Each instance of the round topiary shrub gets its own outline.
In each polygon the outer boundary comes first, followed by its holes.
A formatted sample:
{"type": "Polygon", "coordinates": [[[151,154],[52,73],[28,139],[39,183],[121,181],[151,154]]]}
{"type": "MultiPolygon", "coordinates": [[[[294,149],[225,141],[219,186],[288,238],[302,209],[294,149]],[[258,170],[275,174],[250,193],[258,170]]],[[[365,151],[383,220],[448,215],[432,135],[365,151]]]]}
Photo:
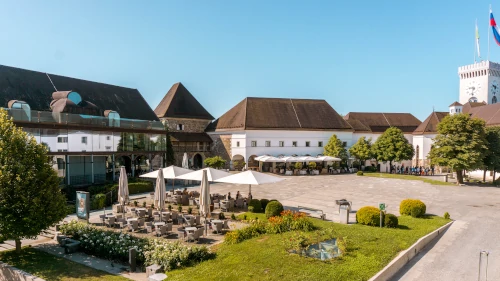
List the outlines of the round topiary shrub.
{"type": "Polygon", "coordinates": [[[415,199],[404,199],[400,204],[400,209],[399,211],[401,215],[407,215],[411,216],[415,218],[422,217],[426,212],[426,206],[421,200],[415,199]]]}
{"type": "Polygon", "coordinates": [[[248,208],[248,212],[253,213],[254,211],[254,207],[253,206],[249,206],[248,208]]]}
{"type": "Polygon", "coordinates": [[[258,213],[262,211],[261,203],[260,200],[256,199],[252,199],[249,203],[248,207],[253,207],[253,212],[258,213]]]}
{"type": "Polygon", "coordinates": [[[444,213],[444,218],[448,220],[450,219],[450,214],[447,212],[444,213]]]}
{"type": "Polygon", "coordinates": [[[283,205],[278,201],[272,201],[268,203],[265,210],[266,218],[268,218],[276,216],[280,216],[281,212],[285,211],[284,210],[283,205]]]}
{"type": "Polygon", "coordinates": [[[261,199],[260,201],[262,210],[265,210],[267,205],[270,201],[267,199],[261,199]]]}
{"type": "Polygon", "coordinates": [[[357,173],[357,176],[363,176],[363,172],[361,171],[357,171],[356,175],[357,173]]]}
{"type": "Polygon", "coordinates": [[[384,226],[390,228],[396,228],[398,225],[398,218],[393,214],[385,214],[384,219],[384,226]]]}
{"type": "Polygon", "coordinates": [[[365,225],[374,226],[379,226],[380,224],[380,211],[378,208],[370,206],[366,206],[361,208],[356,212],[356,219],[357,223],[365,225]]]}

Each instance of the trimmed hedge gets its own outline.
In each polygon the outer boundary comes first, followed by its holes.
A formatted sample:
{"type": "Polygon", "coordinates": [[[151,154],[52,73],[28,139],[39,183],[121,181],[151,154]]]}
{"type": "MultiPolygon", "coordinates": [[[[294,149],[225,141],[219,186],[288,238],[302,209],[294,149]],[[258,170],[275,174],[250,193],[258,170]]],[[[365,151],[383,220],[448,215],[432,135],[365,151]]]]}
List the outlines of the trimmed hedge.
{"type": "Polygon", "coordinates": [[[264,210],[266,210],[267,205],[270,201],[267,199],[262,199],[260,200],[261,204],[261,208],[264,210]]]}
{"type": "Polygon", "coordinates": [[[401,215],[407,215],[411,216],[415,218],[422,217],[426,212],[426,206],[421,200],[415,199],[406,199],[400,202],[400,209],[399,211],[401,215]]]}
{"type": "Polygon", "coordinates": [[[272,201],[268,203],[265,209],[266,218],[268,218],[276,216],[280,216],[280,215],[284,210],[283,205],[278,201],[272,201]]]}
{"type": "Polygon", "coordinates": [[[101,193],[102,194],[96,194],[96,195],[91,197],[91,210],[102,209],[106,206],[106,195],[101,193]]]}
{"type": "Polygon", "coordinates": [[[253,212],[258,213],[262,211],[262,209],[260,200],[256,199],[252,199],[249,203],[249,207],[253,207],[253,212]]]}
{"type": "Polygon", "coordinates": [[[378,208],[370,206],[366,206],[361,208],[356,212],[356,219],[357,223],[365,225],[374,226],[379,226],[380,224],[380,211],[378,208]]]}
{"type": "Polygon", "coordinates": [[[384,226],[390,228],[396,228],[398,225],[398,218],[393,214],[388,214],[390,213],[386,214],[385,213],[384,220],[384,226]]]}

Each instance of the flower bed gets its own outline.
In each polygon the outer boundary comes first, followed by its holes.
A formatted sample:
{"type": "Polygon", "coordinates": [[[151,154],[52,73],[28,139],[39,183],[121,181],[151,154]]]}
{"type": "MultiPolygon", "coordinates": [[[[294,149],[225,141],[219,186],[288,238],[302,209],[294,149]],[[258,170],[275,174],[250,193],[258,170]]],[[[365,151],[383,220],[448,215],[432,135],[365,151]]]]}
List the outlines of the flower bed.
{"type": "Polygon", "coordinates": [[[82,222],[72,221],[69,223],[61,226],[61,232],[80,242],[84,252],[102,258],[124,262],[128,262],[128,253],[130,248],[135,248],[137,251],[137,263],[146,265],[157,264],[161,265],[165,271],[189,265],[209,259],[214,257],[213,253],[209,253],[207,247],[190,247],[177,242],[170,242],[165,240],[148,238],[139,238],[129,234],[118,232],[104,230],[82,222]]]}
{"type": "Polygon", "coordinates": [[[251,238],[256,237],[262,234],[276,234],[291,231],[309,231],[314,230],[314,225],[307,216],[303,213],[288,210],[281,212],[281,216],[270,217],[267,221],[257,220],[251,220],[249,226],[243,228],[228,232],[225,237],[225,242],[229,244],[235,244],[251,238]]]}

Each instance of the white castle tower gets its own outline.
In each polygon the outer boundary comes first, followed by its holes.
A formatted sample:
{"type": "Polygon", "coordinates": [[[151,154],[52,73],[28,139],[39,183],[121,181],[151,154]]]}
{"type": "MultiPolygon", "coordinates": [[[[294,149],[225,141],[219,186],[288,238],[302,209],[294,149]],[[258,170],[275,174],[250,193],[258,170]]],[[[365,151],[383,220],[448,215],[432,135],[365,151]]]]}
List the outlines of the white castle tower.
{"type": "Polygon", "coordinates": [[[462,105],[468,102],[485,102],[488,104],[496,103],[500,98],[500,64],[489,61],[482,61],[469,65],[463,66],[458,68],[458,72],[460,80],[460,89],[459,87],[460,95],[459,101],[462,105]]]}

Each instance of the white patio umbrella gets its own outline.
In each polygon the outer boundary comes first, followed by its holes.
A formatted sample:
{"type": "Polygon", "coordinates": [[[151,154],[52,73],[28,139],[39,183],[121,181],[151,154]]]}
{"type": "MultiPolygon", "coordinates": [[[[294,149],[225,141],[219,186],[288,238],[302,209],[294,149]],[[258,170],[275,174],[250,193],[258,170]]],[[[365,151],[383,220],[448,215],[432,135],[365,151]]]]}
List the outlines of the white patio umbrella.
{"type": "Polygon", "coordinates": [[[208,180],[210,182],[215,181],[218,179],[232,175],[229,173],[224,171],[211,168],[206,168],[199,170],[179,176],[177,179],[192,180],[198,181],[202,181],[203,177],[204,171],[206,171],[208,180]]]}
{"type": "MultiPolygon", "coordinates": [[[[177,179],[179,176],[192,172],[192,170],[181,168],[173,165],[162,169],[164,179],[177,179]]],[[[139,177],[148,178],[158,178],[159,174],[159,170],[144,174],[139,177]]],[[[172,191],[174,188],[174,180],[172,183],[172,191]]]]}
{"type": "Polygon", "coordinates": [[[341,161],[341,159],[339,158],[328,156],[318,156],[317,159],[317,161],[324,161],[328,162],[337,161],[341,161]]]}
{"type": "Polygon", "coordinates": [[[200,214],[205,217],[205,228],[206,232],[205,235],[207,235],[207,216],[209,215],[210,211],[210,203],[211,205],[210,196],[210,186],[208,181],[207,170],[202,170],[202,179],[200,189],[200,207],[199,205],[200,214]]]}
{"type": "Polygon", "coordinates": [[[121,166],[120,171],[119,181],[118,192],[119,203],[122,205],[122,213],[123,211],[123,206],[129,202],[129,197],[128,182],[126,170],[124,166],[121,166]]]}
{"type": "Polygon", "coordinates": [[[284,180],[283,178],[270,175],[254,171],[250,171],[240,172],[242,173],[235,174],[216,180],[216,182],[226,183],[241,184],[249,184],[249,194],[251,194],[251,185],[258,185],[271,183],[275,183],[284,180]]]}
{"type": "Polygon", "coordinates": [[[166,191],[165,182],[163,174],[163,169],[159,169],[157,175],[158,173],[158,176],[156,182],[156,186],[154,196],[154,203],[156,208],[160,211],[164,209],[165,203],[166,191]]]}

